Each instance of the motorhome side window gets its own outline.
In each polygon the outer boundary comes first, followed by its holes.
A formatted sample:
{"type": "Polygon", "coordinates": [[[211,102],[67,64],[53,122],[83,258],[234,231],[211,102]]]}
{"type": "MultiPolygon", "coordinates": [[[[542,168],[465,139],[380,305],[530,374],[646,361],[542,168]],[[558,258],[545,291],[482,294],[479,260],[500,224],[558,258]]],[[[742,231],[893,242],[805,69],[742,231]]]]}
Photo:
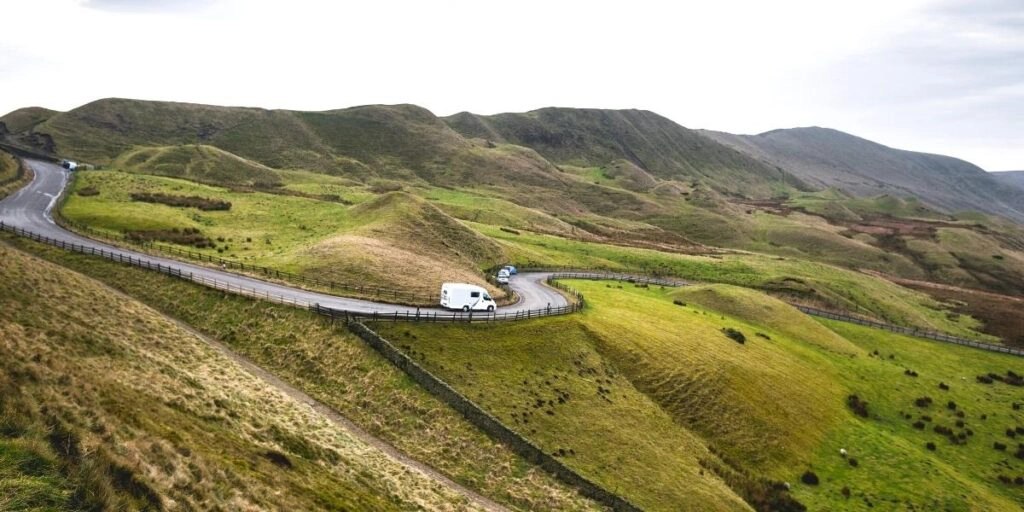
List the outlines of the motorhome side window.
{"type": "Polygon", "coordinates": [[[480,292],[476,291],[472,292],[471,291],[470,297],[473,298],[479,298],[480,296],[480,292]]]}

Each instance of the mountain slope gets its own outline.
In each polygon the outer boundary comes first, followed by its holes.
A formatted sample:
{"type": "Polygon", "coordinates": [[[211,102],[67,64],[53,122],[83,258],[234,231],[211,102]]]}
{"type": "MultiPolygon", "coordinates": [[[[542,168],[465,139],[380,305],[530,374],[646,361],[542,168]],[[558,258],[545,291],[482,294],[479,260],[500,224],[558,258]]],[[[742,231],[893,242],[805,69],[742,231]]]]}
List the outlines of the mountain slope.
{"type": "Polygon", "coordinates": [[[297,510],[330,509],[366,510],[457,509],[465,501],[461,496],[364,442],[302,401],[269,384],[195,334],[138,301],[118,293],[86,277],[0,243],[0,351],[0,503],[2,510],[297,510]]]}
{"type": "Polygon", "coordinates": [[[859,196],[886,194],[917,197],[931,204],[950,211],[975,210],[998,214],[1024,222],[1024,194],[1006,189],[988,173],[973,164],[950,157],[895,149],[832,129],[812,127],[776,130],[756,135],[736,135],[719,132],[705,131],[705,135],[759,160],[785,169],[811,184],[820,187],[837,187],[859,196]]]}
{"type": "Polygon", "coordinates": [[[650,111],[553,108],[546,108],[525,113],[508,113],[486,116],[463,112],[444,119],[447,123],[465,136],[515,144],[532,148],[554,163],[587,167],[604,166],[616,160],[624,160],[661,179],[686,181],[701,180],[719,190],[736,194],[769,197],[786,183],[803,186],[779,169],[756,160],[650,111]]]}
{"type": "Polygon", "coordinates": [[[999,183],[1005,186],[1011,186],[1024,191],[1024,171],[1005,171],[1003,172],[998,172],[990,173],[990,176],[999,183]]]}

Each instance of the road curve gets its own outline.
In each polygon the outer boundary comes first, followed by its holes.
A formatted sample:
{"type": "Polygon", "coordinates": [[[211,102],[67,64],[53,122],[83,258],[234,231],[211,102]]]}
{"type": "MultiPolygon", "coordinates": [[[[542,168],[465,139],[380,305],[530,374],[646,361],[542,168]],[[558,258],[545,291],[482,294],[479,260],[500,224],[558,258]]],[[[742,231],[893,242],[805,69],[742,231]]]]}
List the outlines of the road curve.
{"type": "MultiPolygon", "coordinates": [[[[54,223],[51,212],[68,182],[68,171],[56,164],[38,160],[24,159],[34,174],[33,182],[0,201],[0,220],[6,225],[19,228],[60,241],[97,249],[172,269],[220,283],[224,287],[252,290],[254,295],[269,295],[300,303],[318,304],[333,309],[363,314],[424,313],[451,313],[439,308],[418,308],[324,294],[168,258],[164,258],[113,246],[71,232],[54,223]]],[[[511,314],[550,307],[556,308],[568,305],[568,301],[561,293],[543,284],[551,273],[543,272],[523,272],[510,279],[510,286],[522,299],[514,305],[499,308],[499,312],[511,314]]]]}

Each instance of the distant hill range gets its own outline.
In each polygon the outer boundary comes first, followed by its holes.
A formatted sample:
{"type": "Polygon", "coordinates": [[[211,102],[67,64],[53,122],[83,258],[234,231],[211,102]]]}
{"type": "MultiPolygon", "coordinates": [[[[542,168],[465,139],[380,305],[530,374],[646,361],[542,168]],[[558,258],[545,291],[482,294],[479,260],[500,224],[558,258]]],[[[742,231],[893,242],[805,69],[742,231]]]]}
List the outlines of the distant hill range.
{"type": "Polygon", "coordinates": [[[1024,192],[1024,171],[1005,171],[992,173],[991,176],[999,183],[1008,186],[1014,187],[1024,192]]]}
{"type": "MultiPolygon", "coordinates": [[[[950,157],[900,150],[827,128],[794,128],[748,136],[689,129],[650,111],[547,108],[529,112],[483,116],[465,112],[441,119],[415,105],[367,106],[320,112],[305,112],[104,98],[63,113],[36,107],[21,109],[0,117],[0,134],[10,142],[96,163],[109,163],[137,148],[192,144],[212,146],[272,168],[302,168],[326,173],[351,175],[357,179],[384,178],[444,186],[482,185],[525,187],[557,193],[583,186],[560,175],[563,166],[600,167],[622,176],[623,188],[633,192],[649,191],[666,182],[705,185],[726,196],[762,199],[785,195],[787,190],[806,191],[833,187],[861,197],[882,195],[913,196],[948,212],[978,210],[1024,222],[1024,194],[1019,173],[987,173],[975,165],[950,157]]],[[[640,196],[592,190],[572,194],[577,207],[587,210],[649,212],[653,207],[640,196]],[[621,205],[603,206],[601,202],[618,201],[621,205]]]]}
{"type": "Polygon", "coordinates": [[[982,169],[968,162],[950,157],[895,149],[833,129],[811,127],[775,130],[757,135],[738,135],[709,131],[701,133],[751,157],[787,170],[813,186],[839,188],[858,196],[874,196],[882,194],[913,196],[947,211],[976,210],[1024,221],[1024,194],[1009,188],[982,169]]]}

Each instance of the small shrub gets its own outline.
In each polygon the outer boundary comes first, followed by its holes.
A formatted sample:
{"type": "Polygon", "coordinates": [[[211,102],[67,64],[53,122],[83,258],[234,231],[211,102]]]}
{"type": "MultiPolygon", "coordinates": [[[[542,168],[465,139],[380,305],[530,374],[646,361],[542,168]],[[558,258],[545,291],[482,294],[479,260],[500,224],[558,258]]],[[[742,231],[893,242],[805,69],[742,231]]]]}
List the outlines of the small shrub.
{"type": "Polygon", "coordinates": [[[722,331],[726,336],[740,344],[745,344],[746,338],[743,333],[736,329],[727,327],[722,329],[722,331]]]}
{"type": "Polygon", "coordinates": [[[935,451],[936,450],[936,446],[934,442],[927,442],[926,444],[926,448],[931,451],[935,451]]]}
{"type": "Polygon", "coordinates": [[[844,486],[841,490],[841,493],[845,498],[849,498],[851,495],[851,491],[848,486],[844,486]]]}
{"type": "Polygon", "coordinates": [[[991,377],[984,375],[980,375],[976,377],[976,379],[979,383],[987,384],[991,384],[993,383],[993,379],[991,377]]]}
{"type": "Polygon", "coordinates": [[[271,462],[280,467],[287,469],[291,469],[294,465],[292,463],[286,455],[276,451],[270,450],[271,451],[264,452],[263,456],[271,462]]]}
{"type": "Polygon", "coordinates": [[[1021,408],[1021,404],[1016,402],[1013,402],[1012,405],[1012,409],[1015,410],[1020,410],[1021,408]]]}
{"type": "Polygon", "coordinates": [[[924,396],[926,397],[921,397],[914,400],[914,405],[918,407],[923,408],[928,406],[934,401],[930,397],[924,396]]]}
{"type": "Polygon", "coordinates": [[[918,377],[918,373],[915,371],[908,369],[907,368],[904,372],[905,375],[913,377],[918,377]]]}
{"type": "Polygon", "coordinates": [[[993,443],[993,447],[995,450],[1002,451],[1006,451],[1007,447],[1007,445],[1003,443],[997,441],[993,443]]]}
{"type": "Polygon", "coordinates": [[[956,422],[956,426],[959,428],[963,428],[965,426],[965,422],[962,420],[957,420],[956,422]]]}
{"type": "Polygon", "coordinates": [[[96,196],[100,193],[98,189],[94,186],[90,185],[81,189],[77,191],[77,195],[85,197],[96,196]]]}
{"type": "Polygon", "coordinates": [[[755,335],[762,338],[766,340],[771,340],[771,337],[768,335],[764,333],[758,332],[756,332],[755,335]]]}
{"type": "Polygon", "coordinates": [[[914,428],[919,430],[923,430],[925,427],[925,423],[921,421],[916,421],[913,425],[914,428]]]}
{"type": "Polygon", "coordinates": [[[859,465],[858,459],[850,457],[848,460],[849,465],[853,467],[858,467],[859,465]]]}
{"type": "Polygon", "coordinates": [[[193,207],[203,211],[223,211],[230,210],[231,206],[230,202],[196,196],[179,196],[160,193],[153,193],[144,192],[140,193],[132,193],[130,198],[134,201],[163,204],[174,207],[193,207]]]}
{"type": "Polygon", "coordinates": [[[679,299],[674,299],[672,303],[678,306],[684,306],[688,305],[683,301],[679,299]]]}
{"type": "Polygon", "coordinates": [[[812,471],[808,470],[801,476],[801,480],[804,484],[811,485],[819,485],[819,479],[817,475],[812,471]]]}
{"type": "Polygon", "coordinates": [[[947,391],[950,389],[948,385],[943,382],[940,382],[938,385],[939,389],[947,391]]]}
{"type": "Polygon", "coordinates": [[[957,408],[957,404],[953,401],[949,401],[947,404],[947,408],[951,410],[956,410],[957,408]]]}
{"type": "Polygon", "coordinates": [[[519,233],[521,232],[515,229],[503,226],[499,228],[501,231],[517,235],[521,234],[519,233]]]}
{"type": "Polygon", "coordinates": [[[847,399],[847,405],[854,413],[861,417],[865,418],[869,417],[868,404],[866,401],[861,400],[856,394],[852,395],[849,395],[847,399]]]}
{"type": "Polygon", "coordinates": [[[1011,438],[1015,438],[1016,436],[1016,431],[1013,429],[1008,428],[1005,432],[1006,436],[1011,438]]]}

